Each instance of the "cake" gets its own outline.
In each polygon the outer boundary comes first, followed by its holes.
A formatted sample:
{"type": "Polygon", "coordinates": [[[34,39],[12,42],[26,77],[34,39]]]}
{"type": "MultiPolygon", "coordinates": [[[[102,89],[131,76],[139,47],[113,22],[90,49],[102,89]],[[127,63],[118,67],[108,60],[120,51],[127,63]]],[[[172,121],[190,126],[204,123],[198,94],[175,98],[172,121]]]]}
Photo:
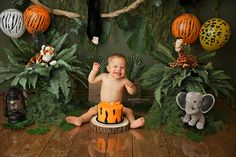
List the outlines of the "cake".
{"type": "Polygon", "coordinates": [[[97,105],[98,107],[97,121],[98,121],[105,124],[114,124],[121,123],[123,120],[123,106],[120,102],[112,103],[106,102],[102,102],[97,105]]]}

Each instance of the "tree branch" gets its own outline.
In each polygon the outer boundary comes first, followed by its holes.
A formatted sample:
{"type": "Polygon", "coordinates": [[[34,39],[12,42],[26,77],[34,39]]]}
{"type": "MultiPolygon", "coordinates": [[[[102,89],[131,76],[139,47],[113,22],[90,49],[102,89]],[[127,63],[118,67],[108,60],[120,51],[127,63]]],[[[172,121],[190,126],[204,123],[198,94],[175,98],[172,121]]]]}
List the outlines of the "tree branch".
{"type": "MultiPolygon", "coordinates": [[[[85,17],[84,16],[77,13],[63,10],[57,9],[52,9],[48,7],[43,4],[38,0],[31,0],[31,2],[37,5],[39,5],[43,7],[49,12],[52,14],[60,16],[65,16],[69,18],[81,18],[85,19],[85,17]]],[[[140,4],[144,2],[144,0],[137,0],[135,1],[128,6],[127,6],[123,8],[110,13],[101,13],[101,17],[104,18],[111,18],[119,16],[121,14],[126,13],[137,8],[140,4]]]]}

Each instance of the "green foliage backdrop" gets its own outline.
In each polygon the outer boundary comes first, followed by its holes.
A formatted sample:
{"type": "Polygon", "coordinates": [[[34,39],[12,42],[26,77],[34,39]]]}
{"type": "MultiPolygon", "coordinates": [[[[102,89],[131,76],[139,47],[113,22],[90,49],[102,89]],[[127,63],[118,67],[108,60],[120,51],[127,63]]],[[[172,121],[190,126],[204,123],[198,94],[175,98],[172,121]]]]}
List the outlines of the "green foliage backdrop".
{"type": "MultiPolygon", "coordinates": [[[[78,79],[80,83],[84,84],[83,80],[91,65],[94,60],[99,61],[102,65],[101,73],[105,70],[105,59],[96,54],[98,50],[113,37],[117,35],[113,28],[118,27],[123,34],[124,40],[131,52],[136,54],[129,59],[129,67],[127,75],[130,79],[134,79],[143,67],[141,60],[138,56],[143,55],[147,55],[154,60],[154,64],[146,68],[141,77],[141,82],[142,88],[150,90],[154,96],[154,102],[146,117],[147,119],[147,126],[152,126],[159,127],[165,123],[169,132],[182,132],[183,125],[179,118],[182,114],[175,102],[175,97],[179,91],[198,91],[202,93],[212,92],[216,97],[221,97],[226,98],[226,102],[232,101],[232,93],[234,89],[229,82],[231,78],[222,70],[215,69],[212,63],[216,53],[205,53],[202,49],[197,53],[193,50],[197,44],[187,48],[189,52],[197,56],[200,64],[198,67],[189,69],[173,68],[169,67],[169,63],[175,61],[177,57],[177,53],[173,49],[173,45],[174,39],[170,32],[170,27],[174,18],[180,14],[185,12],[192,13],[198,16],[206,2],[201,0],[196,1],[189,5],[181,5],[178,0],[146,0],[137,8],[127,13],[118,16],[114,18],[102,18],[102,32],[101,41],[98,46],[93,45],[88,39],[86,34],[87,18],[87,5],[86,1],[61,0],[60,1],[46,0],[41,0],[42,3],[50,8],[55,8],[69,11],[81,14],[84,18],[75,18],[71,19],[63,16],[58,16],[52,15],[52,22],[48,31],[42,34],[38,34],[34,36],[31,44],[22,40],[12,39],[12,49],[6,48],[5,51],[9,60],[9,65],[0,61],[0,80],[1,82],[13,79],[12,85],[19,85],[26,89],[34,89],[36,96],[30,100],[29,111],[31,118],[38,121],[43,121],[47,118],[48,122],[59,121],[64,115],[63,111],[66,107],[66,105],[71,99],[71,90],[73,79],[78,79]],[[39,48],[45,40],[50,44],[55,47],[58,53],[56,57],[57,65],[53,67],[43,67],[39,65],[35,65],[33,69],[26,69],[24,64],[41,48],[39,48]],[[82,58],[83,63],[79,58],[82,58]]],[[[135,0],[121,0],[117,1],[109,0],[101,0],[101,12],[106,13],[115,11],[131,4],[135,0]]],[[[213,0],[209,9],[217,17],[219,0],[213,0]]],[[[213,119],[211,124],[216,124],[213,119]]],[[[23,1],[27,2],[27,0],[18,0],[23,1]]],[[[17,3],[18,7],[21,3],[17,3]]]]}

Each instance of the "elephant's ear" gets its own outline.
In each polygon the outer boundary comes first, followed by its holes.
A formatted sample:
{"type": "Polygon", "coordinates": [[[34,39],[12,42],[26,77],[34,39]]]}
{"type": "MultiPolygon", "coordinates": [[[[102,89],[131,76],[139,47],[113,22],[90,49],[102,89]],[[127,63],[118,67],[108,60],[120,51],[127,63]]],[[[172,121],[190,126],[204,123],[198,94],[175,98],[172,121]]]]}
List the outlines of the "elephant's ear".
{"type": "Polygon", "coordinates": [[[185,102],[186,96],[187,93],[185,92],[180,92],[176,97],[176,101],[179,107],[183,110],[185,110],[186,104],[186,100],[185,102]]]}
{"type": "Polygon", "coordinates": [[[215,100],[214,96],[210,94],[205,94],[204,96],[203,94],[203,98],[202,107],[201,105],[200,110],[203,112],[201,113],[206,113],[211,110],[212,107],[214,106],[215,100]]]}

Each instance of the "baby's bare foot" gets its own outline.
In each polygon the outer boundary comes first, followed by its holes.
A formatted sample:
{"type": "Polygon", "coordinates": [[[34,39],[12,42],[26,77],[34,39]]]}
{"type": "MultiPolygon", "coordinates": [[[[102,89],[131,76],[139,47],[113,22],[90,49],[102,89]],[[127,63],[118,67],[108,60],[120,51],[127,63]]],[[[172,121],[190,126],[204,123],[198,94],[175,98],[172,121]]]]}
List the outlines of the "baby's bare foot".
{"type": "Polygon", "coordinates": [[[134,121],[130,124],[130,128],[137,128],[143,126],[145,123],[145,121],[143,117],[139,118],[134,121]]]}
{"type": "Polygon", "coordinates": [[[69,116],[67,117],[66,118],[66,122],[77,126],[81,126],[82,124],[81,119],[78,117],[73,116],[69,116]]]}

